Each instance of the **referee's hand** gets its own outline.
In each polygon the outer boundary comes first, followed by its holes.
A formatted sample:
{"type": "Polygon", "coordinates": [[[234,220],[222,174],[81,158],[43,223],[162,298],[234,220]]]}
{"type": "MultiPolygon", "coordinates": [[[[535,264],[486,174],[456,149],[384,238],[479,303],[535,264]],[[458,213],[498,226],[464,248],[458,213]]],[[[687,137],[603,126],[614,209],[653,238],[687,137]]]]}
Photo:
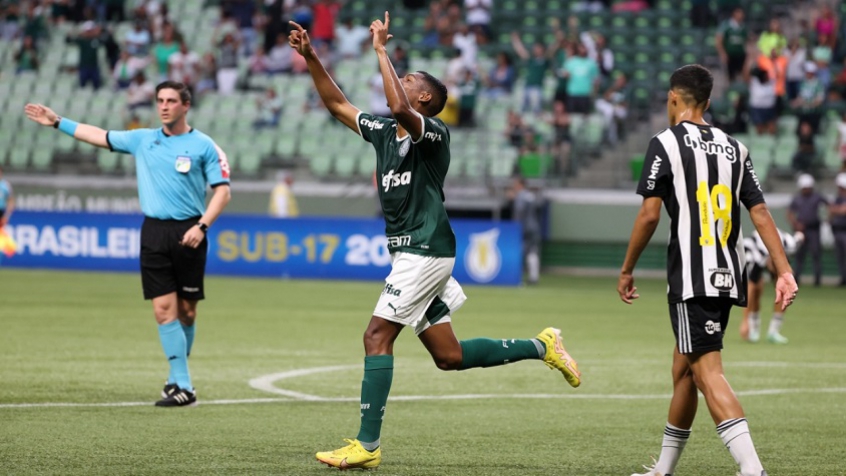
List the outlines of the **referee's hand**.
{"type": "Polygon", "coordinates": [[[620,297],[622,301],[628,304],[632,304],[635,299],[639,298],[639,294],[636,294],[637,289],[634,285],[634,279],[632,274],[621,272],[617,289],[620,297]]]}
{"type": "Polygon", "coordinates": [[[192,248],[197,248],[202,242],[205,237],[205,233],[200,229],[198,225],[194,225],[184,235],[180,243],[183,247],[184,246],[192,248]]]}
{"type": "Polygon", "coordinates": [[[24,110],[27,117],[31,120],[39,124],[46,126],[52,126],[58,118],[58,115],[49,108],[43,105],[30,103],[26,105],[24,110]]]}

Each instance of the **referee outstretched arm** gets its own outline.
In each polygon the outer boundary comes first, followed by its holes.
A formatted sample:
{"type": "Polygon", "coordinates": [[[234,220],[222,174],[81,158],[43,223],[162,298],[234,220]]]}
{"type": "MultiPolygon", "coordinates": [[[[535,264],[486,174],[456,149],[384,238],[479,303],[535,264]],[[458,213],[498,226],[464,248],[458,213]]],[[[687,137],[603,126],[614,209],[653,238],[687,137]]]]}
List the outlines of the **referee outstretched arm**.
{"type": "Polygon", "coordinates": [[[165,80],[156,87],[156,108],[163,127],[155,129],[140,129],[125,131],[109,131],[61,117],[42,104],[26,104],[25,109],[26,117],[39,124],[53,127],[78,140],[116,152],[135,156],[140,206],[145,217],[141,230],[140,264],[144,299],[151,300],[163,350],[171,369],[157,406],[172,407],[196,405],[196,395],[188,369],[187,361],[193,345],[198,302],[204,298],[204,276],[208,246],[207,231],[215,222],[230,200],[230,172],[226,154],[210,137],[190,127],[186,117],[191,107],[191,94],[186,84],[165,80]],[[209,186],[214,190],[210,201],[206,205],[206,193],[209,186]]]}

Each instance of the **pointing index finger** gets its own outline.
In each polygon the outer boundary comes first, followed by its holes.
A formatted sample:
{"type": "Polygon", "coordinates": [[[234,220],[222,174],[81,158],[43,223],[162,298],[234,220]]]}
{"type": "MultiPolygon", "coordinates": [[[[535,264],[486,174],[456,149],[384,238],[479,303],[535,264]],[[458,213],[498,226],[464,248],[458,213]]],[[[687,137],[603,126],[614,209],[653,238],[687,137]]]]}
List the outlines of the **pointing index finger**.
{"type": "Polygon", "coordinates": [[[387,11],[385,11],[385,20],[384,24],[386,29],[389,27],[390,19],[389,12],[387,11]]]}
{"type": "Polygon", "coordinates": [[[289,21],[289,24],[295,27],[299,32],[303,32],[305,31],[303,27],[297,23],[293,21],[289,21]]]}

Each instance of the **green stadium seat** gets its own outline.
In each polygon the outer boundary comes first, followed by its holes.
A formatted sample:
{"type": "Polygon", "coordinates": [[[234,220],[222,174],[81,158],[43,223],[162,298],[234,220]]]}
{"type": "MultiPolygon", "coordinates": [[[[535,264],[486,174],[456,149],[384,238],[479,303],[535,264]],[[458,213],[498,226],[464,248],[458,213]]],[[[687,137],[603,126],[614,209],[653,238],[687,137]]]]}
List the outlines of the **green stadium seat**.
{"type": "Polygon", "coordinates": [[[260,169],[262,158],[260,152],[253,150],[242,150],[237,159],[237,166],[239,171],[244,174],[252,175],[256,175],[260,169]]]}
{"type": "Polygon", "coordinates": [[[318,156],[314,156],[307,158],[310,170],[315,177],[321,179],[325,178],[329,175],[332,164],[332,159],[327,155],[322,155],[318,156]]]}
{"type": "Polygon", "coordinates": [[[37,147],[32,151],[31,160],[31,167],[38,171],[49,171],[51,167],[53,158],[53,150],[45,147],[37,147]]]}
{"type": "Polygon", "coordinates": [[[357,158],[355,155],[346,153],[339,153],[335,155],[334,166],[334,171],[337,176],[346,178],[354,176],[357,166],[357,158]]]}
{"type": "Polygon", "coordinates": [[[113,153],[107,149],[97,148],[95,153],[97,166],[103,174],[116,174],[120,160],[119,154],[113,153]]]}

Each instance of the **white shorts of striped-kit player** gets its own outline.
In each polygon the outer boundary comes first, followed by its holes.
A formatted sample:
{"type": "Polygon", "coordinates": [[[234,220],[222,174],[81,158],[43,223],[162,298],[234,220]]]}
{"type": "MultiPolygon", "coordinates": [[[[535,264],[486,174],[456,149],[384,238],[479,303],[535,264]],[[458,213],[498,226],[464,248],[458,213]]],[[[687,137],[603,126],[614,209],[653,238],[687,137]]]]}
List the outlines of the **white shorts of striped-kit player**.
{"type": "Polygon", "coordinates": [[[438,306],[440,301],[448,307],[448,312],[439,319],[435,320],[434,324],[450,322],[452,312],[456,311],[467,300],[460,285],[451,275],[456,258],[448,258],[425,256],[402,252],[396,252],[391,254],[392,260],[392,271],[386,279],[384,288],[374,311],[373,315],[394,322],[400,323],[410,327],[419,335],[431,326],[432,314],[427,318],[426,312],[433,303],[438,306]]]}

